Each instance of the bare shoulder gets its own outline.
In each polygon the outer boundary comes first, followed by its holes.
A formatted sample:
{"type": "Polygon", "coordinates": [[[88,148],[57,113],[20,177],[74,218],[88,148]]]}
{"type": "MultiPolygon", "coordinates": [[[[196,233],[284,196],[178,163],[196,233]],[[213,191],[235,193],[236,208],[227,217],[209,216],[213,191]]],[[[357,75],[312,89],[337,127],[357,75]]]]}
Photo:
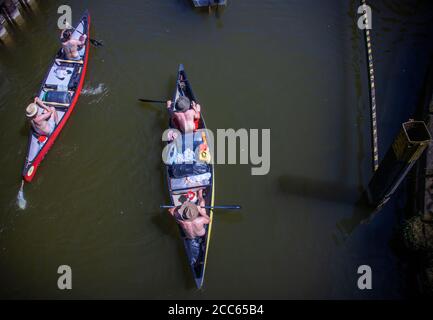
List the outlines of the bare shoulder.
{"type": "Polygon", "coordinates": [[[208,217],[204,217],[202,216],[198,218],[195,221],[196,223],[201,225],[204,224],[208,224],[210,220],[210,218],[208,217]]]}
{"type": "Polygon", "coordinates": [[[186,112],[185,113],[185,117],[188,119],[192,119],[194,118],[196,113],[195,110],[191,109],[186,112]]]}

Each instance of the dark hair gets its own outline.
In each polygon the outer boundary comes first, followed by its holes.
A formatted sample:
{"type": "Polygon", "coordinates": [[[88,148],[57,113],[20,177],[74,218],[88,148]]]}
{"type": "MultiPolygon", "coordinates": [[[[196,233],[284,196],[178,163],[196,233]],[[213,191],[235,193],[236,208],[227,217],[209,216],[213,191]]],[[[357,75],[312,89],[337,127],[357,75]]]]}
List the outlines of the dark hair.
{"type": "Polygon", "coordinates": [[[71,30],[68,29],[63,32],[63,36],[61,40],[62,42],[66,42],[66,41],[70,40],[72,34],[71,30]]]}
{"type": "Polygon", "coordinates": [[[191,105],[190,99],[188,97],[184,96],[180,96],[177,100],[175,104],[176,112],[185,112],[189,110],[191,105]]]}

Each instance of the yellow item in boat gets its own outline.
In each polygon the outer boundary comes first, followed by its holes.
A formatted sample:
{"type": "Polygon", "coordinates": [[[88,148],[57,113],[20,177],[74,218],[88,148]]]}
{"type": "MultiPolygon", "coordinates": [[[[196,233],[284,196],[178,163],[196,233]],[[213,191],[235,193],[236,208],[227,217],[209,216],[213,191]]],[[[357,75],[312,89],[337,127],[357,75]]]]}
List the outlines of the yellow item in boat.
{"type": "Polygon", "coordinates": [[[207,145],[207,140],[205,132],[203,132],[201,133],[203,142],[199,147],[199,155],[198,157],[201,162],[210,163],[211,161],[211,156],[209,150],[208,143],[207,145]]]}

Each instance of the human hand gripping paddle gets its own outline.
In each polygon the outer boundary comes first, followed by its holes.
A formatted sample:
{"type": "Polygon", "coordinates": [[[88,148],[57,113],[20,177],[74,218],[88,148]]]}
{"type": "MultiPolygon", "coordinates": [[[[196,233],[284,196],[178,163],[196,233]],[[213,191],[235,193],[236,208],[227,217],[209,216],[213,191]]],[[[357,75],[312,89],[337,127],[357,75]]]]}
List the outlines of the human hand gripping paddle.
{"type": "MultiPolygon", "coordinates": [[[[100,47],[104,46],[102,41],[93,39],[94,38],[89,38],[90,43],[96,47],[100,47]]],[[[73,30],[82,35],[84,35],[83,33],[79,31],[75,28],[67,23],[66,22],[67,27],[73,30]]]]}

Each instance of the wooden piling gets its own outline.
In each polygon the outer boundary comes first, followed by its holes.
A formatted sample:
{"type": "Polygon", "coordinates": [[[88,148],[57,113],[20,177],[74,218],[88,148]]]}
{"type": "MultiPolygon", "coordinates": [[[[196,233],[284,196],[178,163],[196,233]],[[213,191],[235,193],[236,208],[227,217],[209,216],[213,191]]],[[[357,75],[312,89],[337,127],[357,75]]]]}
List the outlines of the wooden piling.
{"type": "Polygon", "coordinates": [[[27,10],[31,9],[29,4],[27,0],[18,0],[19,4],[20,2],[21,7],[25,9],[26,10],[27,10]]]}
{"type": "Polygon", "coordinates": [[[7,31],[6,25],[13,27],[15,27],[20,24],[24,22],[24,17],[20,14],[24,11],[33,11],[32,6],[37,4],[35,1],[29,0],[0,0],[0,39],[5,39],[8,34],[8,29],[7,31]]]}
{"type": "Polygon", "coordinates": [[[4,25],[6,22],[2,15],[0,15],[0,39],[1,39],[5,37],[6,37],[7,33],[7,31],[5,27],[4,26],[4,25]]]}
{"type": "Polygon", "coordinates": [[[432,140],[430,133],[426,125],[423,121],[410,121],[402,124],[402,127],[394,142],[381,162],[379,168],[375,173],[368,186],[368,196],[371,204],[380,208],[389,200],[413,166],[428,146],[432,140]]]}

